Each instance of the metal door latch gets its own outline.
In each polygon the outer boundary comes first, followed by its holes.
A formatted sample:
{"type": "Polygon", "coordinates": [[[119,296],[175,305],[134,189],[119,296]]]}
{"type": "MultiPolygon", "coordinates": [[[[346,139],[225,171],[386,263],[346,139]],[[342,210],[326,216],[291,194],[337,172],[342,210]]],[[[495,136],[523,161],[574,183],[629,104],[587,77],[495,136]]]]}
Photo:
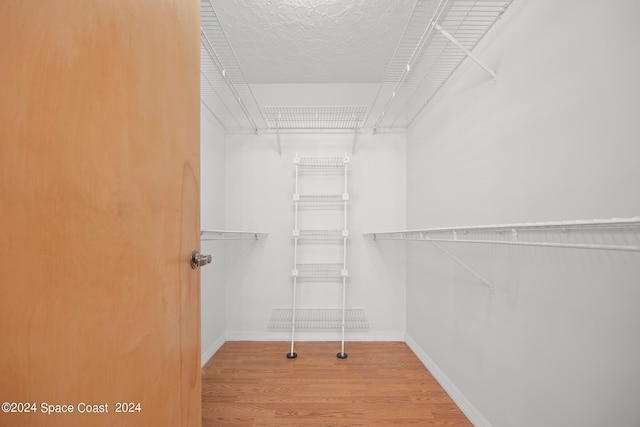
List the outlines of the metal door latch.
{"type": "Polygon", "coordinates": [[[202,255],[195,249],[192,251],[190,263],[191,261],[191,267],[194,269],[201,267],[212,262],[212,256],[210,255],[202,255]]]}

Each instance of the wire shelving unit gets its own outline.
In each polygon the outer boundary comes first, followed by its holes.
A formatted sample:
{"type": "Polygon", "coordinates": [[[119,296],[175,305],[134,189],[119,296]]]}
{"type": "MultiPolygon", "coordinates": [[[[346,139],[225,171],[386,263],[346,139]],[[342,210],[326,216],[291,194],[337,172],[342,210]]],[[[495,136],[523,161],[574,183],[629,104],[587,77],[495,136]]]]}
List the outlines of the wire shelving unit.
{"type": "Polygon", "coordinates": [[[298,357],[294,350],[296,330],[308,328],[316,329],[341,328],[341,350],[336,356],[341,359],[347,358],[344,348],[345,336],[345,329],[352,327],[366,327],[366,320],[363,310],[348,310],[346,306],[346,287],[348,275],[347,264],[347,243],[349,235],[347,227],[347,220],[349,196],[348,189],[348,167],[350,160],[347,154],[342,157],[300,157],[296,154],[294,159],[295,173],[295,188],[293,196],[294,208],[294,226],[292,234],[294,242],[294,255],[292,275],[293,283],[292,309],[274,309],[270,328],[291,328],[291,347],[286,356],[290,359],[298,357]],[[321,282],[339,281],[342,286],[341,309],[301,309],[297,307],[298,282],[302,280],[321,282]],[[301,229],[299,225],[300,221],[300,210],[303,205],[310,205],[312,209],[330,208],[343,210],[342,229],[328,228],[301,229]],[[300,179],[305,172],[328,174],[343,179],[343,193],[335,194],[300,194],[300,179]],[[337,247],[341,248],[341,261],[336,263],[300,262],[300,245],[303,241],[312,242],[335,242],[337,247]]]}

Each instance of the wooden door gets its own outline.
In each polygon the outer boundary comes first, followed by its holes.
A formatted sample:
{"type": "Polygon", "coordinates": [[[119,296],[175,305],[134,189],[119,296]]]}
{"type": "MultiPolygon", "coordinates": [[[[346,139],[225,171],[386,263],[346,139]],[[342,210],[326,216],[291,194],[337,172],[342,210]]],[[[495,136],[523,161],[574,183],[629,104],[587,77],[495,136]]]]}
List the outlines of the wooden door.
{"type": "Polygon", "coordinates": [[[195,426],[201,424],[200,393],[200,317],[199,272],[189,267],[190,252],[199,245],[199,4],[194,0],[10,0],[0,2],[0,401],[9,412],[0,412],[0,426],[195,426]]]}

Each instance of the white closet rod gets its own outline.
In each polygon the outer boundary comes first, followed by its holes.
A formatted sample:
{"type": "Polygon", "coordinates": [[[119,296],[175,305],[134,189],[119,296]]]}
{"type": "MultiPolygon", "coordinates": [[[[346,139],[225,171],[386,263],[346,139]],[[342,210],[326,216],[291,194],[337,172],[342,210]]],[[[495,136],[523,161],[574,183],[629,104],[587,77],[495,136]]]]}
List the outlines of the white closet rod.
{"type": "Polygon", "coordinates": [[[492,244],[532,246],[568,248],[640,252],[640,245],[623,245],[611,243],[581,243],[538,241],[529,240],[519,232],[557,231],[561,232],[578,231],[600,231],[601,233],[605,230],[640,229],[640,216],[628,219],[595,220],[581,221],[571,221],[497,225],[437,228],[416,230],[410,230],[362,234],[366,238],[376,240],[401,240],[492,244]],[[496,240],[469,238],[473,233],[496,233],[502,236],[508,236],[508,240],[496,240]],[[433,237],[433,233],[439,236],[433,237]]]}

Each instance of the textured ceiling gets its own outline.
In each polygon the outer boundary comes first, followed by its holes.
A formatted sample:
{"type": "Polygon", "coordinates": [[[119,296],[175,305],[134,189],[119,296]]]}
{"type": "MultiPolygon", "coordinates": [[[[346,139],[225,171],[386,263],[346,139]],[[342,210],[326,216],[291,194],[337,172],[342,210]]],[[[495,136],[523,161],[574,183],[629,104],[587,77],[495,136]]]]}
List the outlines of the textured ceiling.
{"type": "Polygon", "coordinates": [[[417,0],[210,0],[234,50],[247,82],[251,84],[268,83],[380,83],[417,0]]]}

